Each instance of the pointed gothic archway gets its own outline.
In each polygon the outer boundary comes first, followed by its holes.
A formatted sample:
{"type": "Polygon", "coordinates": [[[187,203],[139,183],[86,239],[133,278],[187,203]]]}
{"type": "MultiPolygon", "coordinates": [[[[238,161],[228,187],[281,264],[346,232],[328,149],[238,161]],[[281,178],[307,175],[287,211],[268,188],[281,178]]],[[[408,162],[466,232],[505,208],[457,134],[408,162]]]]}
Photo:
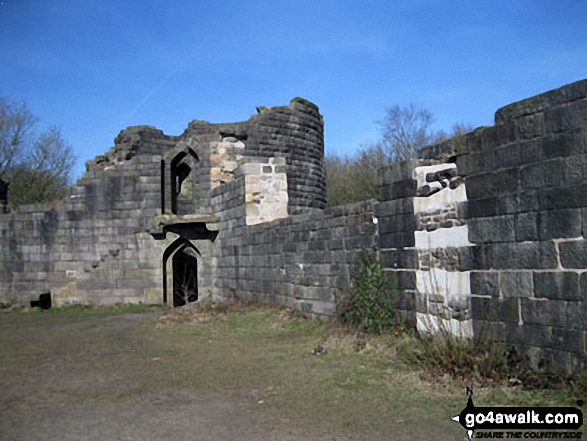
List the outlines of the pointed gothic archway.
{"type": "Polygon", "coordinates": [[[198,299],[198,261],[200,257],[200,252],[190,241],[180,236],[166,249],[163,255],[163,302],[168,303],[170,295],[169,289],[171,286],[171,296],[173,302],[173,306],[182,306],[198,299]]]}
{"type": "Polygon", "coordinates": [[[170,163],[171,195],[171,212],[174,214],[189,214],[194,211],[198,201],[197,194],[194,193],[194,188],[197,184],[197,177],[194,172],[200,160],[197,154],[189,146],[174,156],[170,163]]]}

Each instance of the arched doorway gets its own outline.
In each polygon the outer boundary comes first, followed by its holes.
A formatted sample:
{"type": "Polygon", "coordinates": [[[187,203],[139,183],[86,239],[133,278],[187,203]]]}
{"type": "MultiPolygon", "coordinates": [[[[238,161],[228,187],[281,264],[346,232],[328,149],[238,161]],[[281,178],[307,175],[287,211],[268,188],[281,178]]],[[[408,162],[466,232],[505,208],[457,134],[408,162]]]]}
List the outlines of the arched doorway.
{"type": "Polygon", "coordinates": [[[163,257],[163,302],[167,303],[170,296],[175,307],[184,305],[198,300],[198,261],[200,257],[200,253],[194,245],[188,240],[182,237],[178,237],[165,251],[163,257]],[[168,291],[171,287],[171,293],[168,291]]]}
{"type": "Polygon", "coordinates": [[[189,147],[183,151],[178,153],[172,160],[170,165],[171,189],[171,212],[174,214],[188,214],[193,212],[198,202],[197,194],[194,193],[194,188],[197,183],[197,178],[193,172],[199,161],[199,156],[189,147]]]}

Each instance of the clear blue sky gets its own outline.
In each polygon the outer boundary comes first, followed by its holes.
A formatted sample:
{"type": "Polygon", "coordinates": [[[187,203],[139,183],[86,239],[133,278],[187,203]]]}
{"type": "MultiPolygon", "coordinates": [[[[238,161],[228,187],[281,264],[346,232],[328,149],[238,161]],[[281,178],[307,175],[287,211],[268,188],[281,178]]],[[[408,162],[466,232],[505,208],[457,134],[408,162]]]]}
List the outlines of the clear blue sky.
{"type": "Polygon", "coordinates": [[[343,154],[354,152],[360,144],[376,140],[379,131],[375,122],[383,117],[385,107],[413,102],[428,107],[436,116],[435,129],[448,129],[456,120],[477,126],[493,124],[494,111],[501,106],[587,77],[587,0],[511,0],[349,1],[343,0],[243,1],[221,0],[199,1],[3,0],[0,10],[0,95],[26,101],[43,126],[58,125],[79,158],[78,175],[85,161],[107,150],[122,127],[140,124],[153,125],[171,135],[179,135],[192,119],[226,122],[247,120],[258,105],[284,105],[297,95],[316,102],[324,116],[326,152],[343,154]]]}

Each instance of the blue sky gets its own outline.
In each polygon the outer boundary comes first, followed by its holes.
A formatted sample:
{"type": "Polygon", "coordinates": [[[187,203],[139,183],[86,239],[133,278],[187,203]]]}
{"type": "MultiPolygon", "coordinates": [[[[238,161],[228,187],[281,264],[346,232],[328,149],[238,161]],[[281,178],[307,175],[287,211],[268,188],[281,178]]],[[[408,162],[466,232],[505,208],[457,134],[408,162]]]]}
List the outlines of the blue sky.
{"type": "Polygon", "coordinates": [[[123,127],[140,124],[153,125],[171,135],[179,135],[192,119],[226,122],[247,120],[258,105],[284,105],[298,95],[317,103],[325,119],[325,145],[327,153],[353,153],[360,145],[378,139],[377,121],[382,118],[386,107],[411,103],[422,104],[436,115],[435,129],[449,129],[456,120],[476,126],[493,124],[494,110],[510,103],[587,77],[587,0],[513,0],[347,1],[343,0],[249,1],[226,0],[153,2],[145,1],[47,1],[4,0],[0,8],[0,95],[27,102],[30,109],[41,119],[39,128],[57,124],[79,158],[78,176],[85,161],[105,152],[123,127]]]}

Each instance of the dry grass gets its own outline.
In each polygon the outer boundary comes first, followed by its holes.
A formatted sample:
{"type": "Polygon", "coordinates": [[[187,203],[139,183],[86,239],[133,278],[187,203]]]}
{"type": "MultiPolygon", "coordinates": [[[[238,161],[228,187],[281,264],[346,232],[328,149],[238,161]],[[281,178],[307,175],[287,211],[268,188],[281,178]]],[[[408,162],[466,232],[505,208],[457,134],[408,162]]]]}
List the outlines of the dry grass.
{"type": "MultiPolygon", "coordinates": [[[[0,315],[0,353],[12,355],[0,360],[0,385],[7,410],[16,402],[42,422],[66,417],[72,406],[100,406],[104,408],[137,409],[136,421],[147,420],[157,413],[151,403],[165,401],[170,397],[185,397],[187,410],[198,396],[210,398],[223,407],[239,404],[229,412],[242,424],[254,424],[262,419],[281,433],[293,433],[291,439],[460,439],[463,430],[449,418],[465,405],[464,387],[448,378],[428,381],[421,368],[402,361],[405,353],[417,349],[407,334],[373,336],[349,331],[334,322],[312,320],[296,311],[240,302],[219,305],[204,304],[197,307],[159,310],[127,314],[114,310],[98,314],[74,309],[33,314],[8,313],[0,315]],[[319,357],[311,354],[319,344],[324,349],[319,357]]],[[[476,390],[477,405],[539,403],[545,405],[573,405],[568,396],[542,391],[538,394],[500,386],[476,390]]],[[[4,418],[19,417],[13,411],[4,418]]],[[[279,439],[267,436],[255,439],[279,439]]],[[[96,418],[90,411],[88,418],[96,418]]]]}

